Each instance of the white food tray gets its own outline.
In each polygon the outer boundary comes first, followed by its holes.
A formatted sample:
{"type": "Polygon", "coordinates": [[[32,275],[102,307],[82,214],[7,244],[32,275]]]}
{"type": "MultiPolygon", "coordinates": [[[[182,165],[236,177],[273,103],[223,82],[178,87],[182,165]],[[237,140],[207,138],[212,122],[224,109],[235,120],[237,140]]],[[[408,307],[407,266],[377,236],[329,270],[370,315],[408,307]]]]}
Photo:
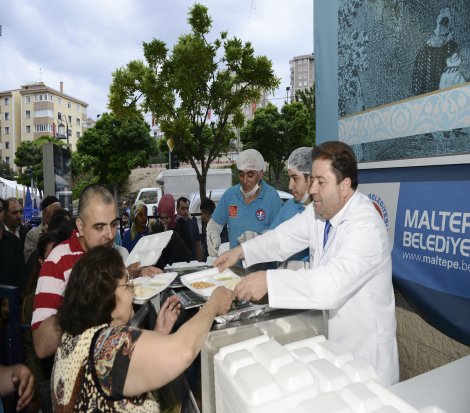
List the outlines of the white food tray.
{"type": "Polygon", "coordinates": [[[207,266],[206,262],[195,261],[194,259],[194,261],[186,262],[176,262],[171,265],[167,264],[165,267],[165,270],[172,270],[189,268],[207,266]]]}
{"type": "Polygon", "coordinates": [[[173,231],[171,230],[160,233],[145,236],[140,239],[134,247],[125,261],[126,267],[136,262],[140,262],[140,266],[148,266],[156,264],[156,263],[160,257],[163,250],[168,244],[171,238],[173,231]]]}
{"type": "Polygon", "coordinates": [[[177,272],[170,272],[168,273],[159,274],[153,277],[139,277],[134,279],[135,290],[134,293],[134,304],[143,304],[151,299],[168,287],[178,275],[177,272]]]}
{"type": "Polygon", "coordinates": [[[210,297],[214,289],[219,286],[223,286],[231,290],[233,290],[236,284],[240,281],[241,277],[236,274],[231,270],[227,269],[220,273],[217,267],[205,270],[191,273],[181,276],[181,282],[190,290],[204,297],[210,297]],[[193,284],[197,282],[206,282],[212,284],[212,285],[206,288],[196,288],[193,284]]]}

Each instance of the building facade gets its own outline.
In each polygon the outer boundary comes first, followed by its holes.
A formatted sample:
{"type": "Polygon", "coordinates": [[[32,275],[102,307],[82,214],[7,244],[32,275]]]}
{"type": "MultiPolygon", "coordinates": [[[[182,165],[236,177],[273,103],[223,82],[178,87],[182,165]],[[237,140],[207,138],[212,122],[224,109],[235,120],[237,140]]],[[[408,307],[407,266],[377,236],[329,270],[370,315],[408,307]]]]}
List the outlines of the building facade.
{"type": "Polygon", "coordinates": [[[12,170],[17,170],[14,162],[16,150],[23,141],[32,141],[43,135],[54,136],[67,142],[67,134],[70,147],[75,151],[78,139],[82,136],[87,118],[86,111],[89,104],[63,93],[63,83],[61,82],[59,91],[47,86],[42,82],[38,82],[24,85],[19,89],[0,92],[0,158],[11,166],[12,170]]]}
{"type": "Polygon", "coordinates": [[[315,78],[314,57],[313,53],[294,57],[289,61],[290,65],[290,87],[291,99],[295,97],[297,91],[306,90],[310,89],[314,86],[315,78]]]}

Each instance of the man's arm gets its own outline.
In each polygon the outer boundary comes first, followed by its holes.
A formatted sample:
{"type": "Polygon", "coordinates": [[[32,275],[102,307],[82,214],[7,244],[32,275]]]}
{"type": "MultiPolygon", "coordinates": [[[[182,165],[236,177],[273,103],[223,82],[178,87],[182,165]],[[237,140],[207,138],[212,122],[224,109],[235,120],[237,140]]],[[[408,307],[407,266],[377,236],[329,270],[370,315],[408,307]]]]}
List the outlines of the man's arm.
{"type": "Polygon", "coordinates": [[[34,348],[36,355],[40,358],[45,358],[54,354],[59,346],[62,333],[57,324],[56,317],[55,315],[49,317],[43,321],[41,323],[38,327],[32,330],[32,335],[34,348]]]}

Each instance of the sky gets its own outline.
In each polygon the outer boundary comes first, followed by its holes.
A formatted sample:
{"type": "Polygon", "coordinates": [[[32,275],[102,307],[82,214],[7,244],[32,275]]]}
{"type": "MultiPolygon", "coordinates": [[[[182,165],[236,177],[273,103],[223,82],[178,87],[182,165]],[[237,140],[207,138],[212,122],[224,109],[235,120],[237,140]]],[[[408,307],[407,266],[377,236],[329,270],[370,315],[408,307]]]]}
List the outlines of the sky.
{"type": "MultiPolygon", "coordinates": [[[[113,71],[136,59],[143,60],[142,42],[156,38],[165,42],[170,50],[177,43],[179,35],[189,33],[188,10],[195,2],[191,0],[10,0],[0,0],[0,23],[3,32],[0,41],[0,91],[18,89],[26,83],[41,81],[59,91],[61,80],[64,84],[64,93],[88,103],[87,115],[95,120],[97,115],[107,111],[108,94],[113,71]]],[[[214,25],[209,35],[213,39],[222,31],[227,31],[229,36],[251,42],[256,55],[266,55],[272,62],[275,73],[281,80],[280,88],[270,97],[275,104],[282,102],[286,95],[286,88],[290,83],[289,61],[294,56],[313,53],[313,0],[199,0],[201,4],[207,6],[214,25]]]]}

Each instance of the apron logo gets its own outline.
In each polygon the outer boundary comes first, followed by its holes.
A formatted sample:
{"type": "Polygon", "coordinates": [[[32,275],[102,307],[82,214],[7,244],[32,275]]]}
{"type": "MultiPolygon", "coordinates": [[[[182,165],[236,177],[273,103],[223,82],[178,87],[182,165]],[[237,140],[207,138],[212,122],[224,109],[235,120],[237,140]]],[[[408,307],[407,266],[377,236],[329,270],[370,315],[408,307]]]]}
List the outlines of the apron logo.
{"type": "Polygon", "coordinates": [[[258,209],[256,212],[256,217],[258,221],[264,221],[266,217],[266,212],[262,209],[258,209]]]}
{"type": "Polygon", "coordinates": [[[239,208],[235,205],[229,205],[229,217],[237,217],[238,209],[239,208]]]}

